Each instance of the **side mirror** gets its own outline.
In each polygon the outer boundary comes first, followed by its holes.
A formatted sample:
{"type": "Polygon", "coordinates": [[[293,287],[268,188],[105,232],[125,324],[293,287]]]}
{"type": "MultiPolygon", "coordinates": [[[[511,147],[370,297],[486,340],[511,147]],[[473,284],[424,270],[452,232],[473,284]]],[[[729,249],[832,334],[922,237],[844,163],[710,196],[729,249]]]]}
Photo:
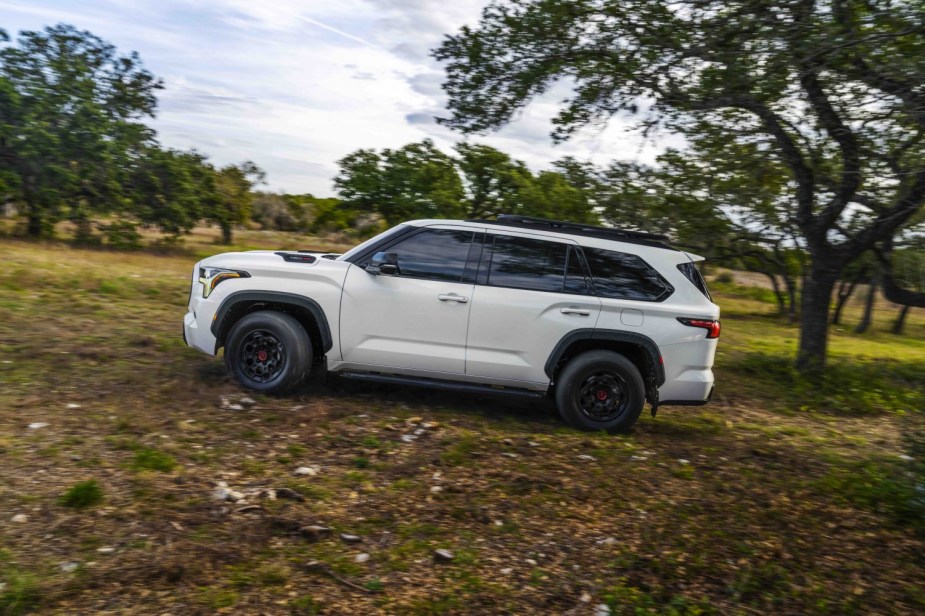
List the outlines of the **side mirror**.
{"type": "Polygon", "coordinates": [[[400,270],[398,266],[398,259],[395,253],[378,252],[371,258],[370,262],[365,268],[368,273],[376,275],[396,276],[400,274],[400,270]]]}

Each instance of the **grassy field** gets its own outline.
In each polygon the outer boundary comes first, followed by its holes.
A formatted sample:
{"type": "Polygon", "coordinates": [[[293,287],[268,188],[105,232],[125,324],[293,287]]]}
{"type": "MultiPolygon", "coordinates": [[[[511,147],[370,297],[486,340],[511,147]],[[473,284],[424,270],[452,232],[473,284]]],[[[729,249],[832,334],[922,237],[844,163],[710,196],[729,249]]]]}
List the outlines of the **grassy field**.
{"type": "MultiPolygon", "coordinates": [[[[925,314],[913,310],[904,337],[886,333],[893,311],[881,304],[872,333],[855,337],[848,326],[833,332],[831,378],[819,383],[799,380],[789,367],[798,330],[776,317],[765,289],[731,283],[713,285],[724,317],[715,401],[703,408],[664,407],[654,419],[645,414],[631,435],[579,433],[563,426],[550,406],[327,381],[287,398],[258,397],[243,411],[229,408],[243,392],[226,376],[221,361],[185,348],[179,332],[195,255],[220,251],[202,231],[185,247],[154,253],[120,253],[0,239],[0,615],[36,612],[68,614],[592,614],[604,603],[613,614],[915,614],[925,612],[925,314]],[[435,549],[451,550],[452,562],[434,562],[435,549]],[[230,491],[245,496],[239,503],[215,498],[230,491]]],[[[344,249],[344,241],[246,232],[239,239],[243,246],[344,249]]],[[[851,305],[845,323],[855,323],[860,307],[851,305]]]]}

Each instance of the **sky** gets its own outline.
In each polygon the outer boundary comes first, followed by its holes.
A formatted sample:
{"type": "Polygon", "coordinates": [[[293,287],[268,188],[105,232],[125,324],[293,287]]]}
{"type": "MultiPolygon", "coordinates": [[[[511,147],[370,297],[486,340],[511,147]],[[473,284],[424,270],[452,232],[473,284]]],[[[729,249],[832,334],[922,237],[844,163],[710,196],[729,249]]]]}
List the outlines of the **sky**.
{"type": "Polygon", "coordinates": [[[486,0],[0,0],[0,27],[13,35],[63,22],[91,32],[115,45],[122,52],[138,51],[145,67],[163,80],[156,118],[151,122],[164,146],[202,151],[220,165],[252,160],[267,171],[268,190],[331,196],[339,159],[360,148],[394,148],[429,137],[445,152],[462,139],[495,146],[539,171],[566,155],[603,164],[615,159],[652,162],[660,150],[659,144],[644,141],[618,120],[577,135],[564,144],[553,145],[550,120],[569,91],[564,83],[531,104],[511,124],[492,134],[465,137],[435,123],[434,116],[446,116],[442,66],[428,55],[447,34],[455,33],[464,24],[475,25],[486,0]]]}

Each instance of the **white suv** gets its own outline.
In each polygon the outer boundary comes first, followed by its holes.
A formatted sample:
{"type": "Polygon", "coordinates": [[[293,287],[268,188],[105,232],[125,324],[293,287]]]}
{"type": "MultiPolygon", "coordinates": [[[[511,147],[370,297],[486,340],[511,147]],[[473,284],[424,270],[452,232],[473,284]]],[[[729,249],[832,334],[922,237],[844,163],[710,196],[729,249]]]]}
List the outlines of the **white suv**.
{"type": "Polygon", "coordinates": [[[300,384],[313,368],[355,379],[430,386],[476,392],[554,398],[562,416],[573,427],[592,430],[626,430],[634,424],[648,399],[654,413],[660,404],[703,404],[710,400],[714,384],[712,366],[720,330],[719,313],[694,262],[703,259],[669,247],[661,236],[519,216],[499,216],[497,220],[416,220],[399,225],[340,255],[310,251],[226,253],[205,259],[194,267],[188,313],[184,317],[184,339],[189,345],[215,356],[223,346],[226,366],[244,387],[261,392],[284,392],[300,384]]]}

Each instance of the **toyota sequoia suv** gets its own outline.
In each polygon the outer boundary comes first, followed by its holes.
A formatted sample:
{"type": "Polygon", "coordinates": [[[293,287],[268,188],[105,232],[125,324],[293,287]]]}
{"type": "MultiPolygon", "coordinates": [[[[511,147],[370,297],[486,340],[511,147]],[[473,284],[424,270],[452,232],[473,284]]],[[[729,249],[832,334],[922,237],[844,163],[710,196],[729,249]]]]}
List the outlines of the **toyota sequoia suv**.
{"type": "Polygon", "coordinates": [[[341,254],[306,251],[255,251],[220,254],[197,263],[193,269],[188,311],[184,318],[185,343],[214,356],[223,348],[226,367],[246,389],[267,393],[285,392],[299,385],[314,370],[334,372],[346,378],[398,384],[415,384],[469,392],[553,398],[565,422],[579,429],[619,431],[631,428],[648,400],[653,416],[660,405],[700,405],[710,401],[714,385],[712,366],[720,331],[719,312],[695,263],[703,258],[670,247],[663,236],[504,214],[496,220],[419,220],[403,223],[341,254]]]}

